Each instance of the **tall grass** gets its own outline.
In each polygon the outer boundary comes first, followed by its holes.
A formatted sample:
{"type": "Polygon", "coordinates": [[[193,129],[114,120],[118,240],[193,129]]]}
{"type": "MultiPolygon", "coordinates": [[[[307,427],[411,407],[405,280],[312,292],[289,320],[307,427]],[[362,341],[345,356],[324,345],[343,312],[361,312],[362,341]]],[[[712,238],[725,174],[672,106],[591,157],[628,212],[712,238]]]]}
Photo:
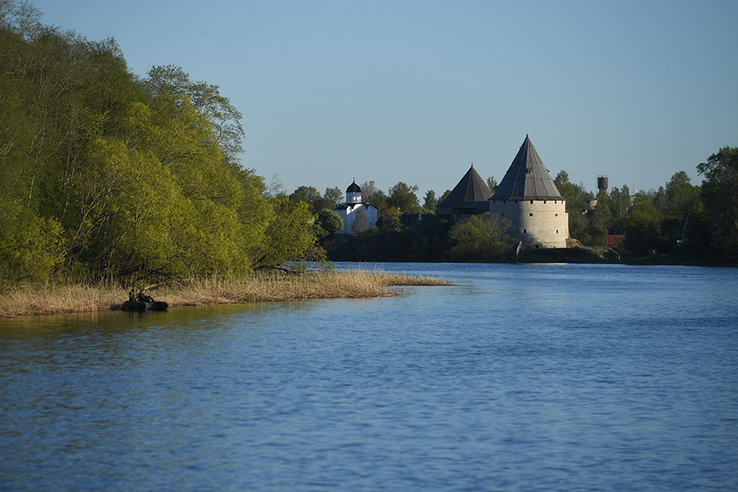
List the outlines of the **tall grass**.
{"type": "MultiPolygon", "coordinates": [[[[380,271],[370,272],[360,271],[338,272],[333,271],[297,274],[273,273],[260,273],[244,279],[221,278],[217,277],[185,281],[150,288],[148,292],[158,300],[169,302],[170,307],[255,302],[274,302],[329,298],[370,298],[396,295],[398,291],[387,288],[393,286],[430,285],[448,285],[447,281],[439,278],[397,274],[388,274],[380,271]]],[[[127,299],[127,289],[111,282],[94,286],[74,285],[63,285],[40,287],[27,286],[15,288],[0,295],[0,317],[86,312],[115,309],[127,299]]]]}

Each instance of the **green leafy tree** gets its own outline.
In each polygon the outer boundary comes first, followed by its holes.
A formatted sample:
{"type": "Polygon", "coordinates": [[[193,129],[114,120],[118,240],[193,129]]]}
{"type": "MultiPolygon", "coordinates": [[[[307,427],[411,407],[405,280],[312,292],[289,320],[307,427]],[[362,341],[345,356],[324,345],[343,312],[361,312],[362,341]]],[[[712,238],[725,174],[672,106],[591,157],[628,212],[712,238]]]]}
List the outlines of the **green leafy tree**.
{"type": "Polygon", "coordinates": [[[700,203],[691,211],[682,224],[683,230],[683,237],[685,241],[682,245],[686,251],[696,255],[704,254],[710,251],[711,245],[711,239],[710,222],[707,216],[705,209],[700,199],[700,203]]]}
{"type": "Polygon", "coordinates": [[[335,208],[333,200],[327,199],[321,196],[319,191],[313,187],[305,186],[301,186],[290,195],[290,199],[303,201],[309,204],[312,212],[315,213],[323,209],[327,208],[331,209],[335,208]]]}
{"type": "Polygon", "coordinates": [[[338,231],[344,230],[344,223],[342,218],[334,209],[323,209],[318,215],[318,221],[320,224],[322,229],[326,235],[331,235],[338,231]]]}
{"type": "Polygon", "coordinates": [[[569,215],[569,225],[570,237],[578,239],[584,244],[592,244],[593,239],[588,229],[589,223],[582,214],[589,210],[588,200],[594,198],[593,195],[585,190],[583,184],[576,185],[569,181],[568,173],[562,169],[553,180],[559,192],[564,198],[566,202],[566,210],[569,215]]]}
{"type": "Polygon", "coordinates": [[[381,216],[383,212],[388,206],[387,197],[383,191],[377,188],[374,181],[370,180],[361,184],[360,187],[362,191],[362,202],[376,206],[378,213],[381,216]]]}
{"type": "MultiPolygon", "coordinates": [[[[92,105],[96,100],[91,94],[98,92],[105,78],[116,75],[112,66],[109,73],[103,74],[95,71],[96,57],[90,43],[72,33],[61,33],[54,29],[37,29],[27,41],[3,31],[4,38],[0,44],[0,72],[5,74],[21,102],[32,132],[31,147],[25,150],[29,165],[26,169],[24,178],[29,189],[29,197],[40,216],[58,216],[66,229],[69,218],[64,216],[74,190],[69,186],[76,175],[84,172],[84,156],[89,140],[105,130],[105,109],[92,105]]],[[[21,28],[27,34],[31,31],[21,28]]]]}
{"type": "Polygon", "coordinates": [[[0,200],[0,212],[3,218],[3,226],[0,231],[0,291],[18,282],[27,280],[34,281],[41,281],[48,278],[51,273],[61,264],[64,258],[63,237],[63,230],[60,223],[53,218],[40,218],[19,203],[8,200],[0,200]]]}
{"type": "Polygon", "coordinates": [[[315,215],[310,212],[308,204],[301,201],[291,201],[287,196],[279,196],[272,199],[275,213],[268,225],[264,243],[250,250],[251,262],[255,269],[303,269],[307,261],[316,261],[321,262],[325,260],[325,252],[319,245],[314,226],[316,219],[315,215]]]}
{"type": "Polygon", "coordinates": [[[323,197],[319,197],[313,202],[312,207],[313,212],[319,211],[325,209],[329,209],[333,210],[335,207],[333,200],[323,197]]]}
{"type": "Polygon", "coordinates": [[[666,206],[664,212],[666,217],[683,221],[687,214],[698,205],[700,189],[692,185],[689,177],[685,171],[679,171],[672,176],[665,189],[666,197],[666,206]]]}
{"type": "Polygon", "coordinates": [[[707,161],[698,165],[697,170],[704,178],[701,189],[701,196],[704,203],[705,215],[710,230],[711,245],[725,256],[732,257],[738,256],[738,147],[730,147],[726,146],[710,156],[707,161]]]}
{"type": "Polygon", "coordinates": [[[498,186],[498,183],[494,176],[489,176],[486,181],[486,182],[492,193],[496,193],[495,192],[498,186]]]}
{"type": "Polygon", "coordinates": [[[227,97],[221,95],[218,86],[201,81],[192,81],[189,76],[181,67],[172,65],[154,67],[148,72],[148,76],[143,82],[143,86],[147,94],[153,99],[164,98],[171,99],[176,107],[183,103],[190,105],[209,123],[212,136],[220,145],[224,162],[228,165],[234,166],[240,163],[239,155],[242,151],[242,141],[244,134],[241,122],[242,115],[231,103],[227,97]]]}
{"type": "Polygon", "coordinates": [[[78,116],[84,124],[88,138],[92,138],[102,135],[121,135],[121,125],[129,103],[143,101],[143,96],[136,79],[130,72],[120,47],[114,37],[98,42],[91,42],[87,43],[85,60],[88,66],[82,79],[84,83],[85,110],[78,116]]]}
{"type": "Polygon", "coordinates": [[[438,198],[437,205],[443,202],[450,194],[452,190],[448,189],[438,198]]]}
{"type": "Polygon", "coordinates": [[[589,222],[585,216],[580,212],[569,213],[569,221],[570,237],[578,240],[585,245],[592,245],[592,240],[588,229],[589,225],[589,222]]]}
{"type": "Polygon", "coordinates": [[[240,185],[243,195],[243,201],[237,210],[238,218],[241,228],[244,246],[248,258],[246,262],[250,265],[250,259],[255,256],[254,251],[263,247],[267,240],[267,232],[269,224],[273,221],[276,213],[272,198],[262,177],[258,176],[254,169],[241,169],[233,173],[240,185]]]}
{"type": "Polygon", "coordinates": [[[0,2],[0,28],[19,36],[25,40],[31,40],[37,38],[44,30],[48,29],[40,23],[42,12],[27,1],[4,0],[0,2]]]}
{"type": "MultiPolygon", "coordinates": [[[[43,223],[51,236],[51,244],[62,244],[64,255],[52,254],[54,258],[66,258],[69,266],[79,259],[79,255],[94,245],[104,244],[106,253],[111,249],[104,239],[114,237],[110,232],[116,213],[116,182],[102,184],[97,163],[92,162],[90,155],[94,141],[120,134],[122,117],[129,103],[142,97],[115,41],[90,42],[72,33],[62,33],[53,28],[23,29],[27,44],[16,38],[0,45],[0,73],[9,74],[0,90],[8,90],[22,101],[24,115],[14,114],[14,127],[27,122],[31,145],[22,144],[24,160],[19,161],[17,155],[13,160],[22,164],[23,173],[14,173],[15,188],[24,190],[23,205],[29,209],[20,222],[30,228],[43,223]]],[[[90,255],[96,263],[77,270],[86,274],[106,262],[104,254],[90,255]]],[[[41,250],[35,252],[40,264],[48,264],[41,250]]]]}
{"type": "Polygon", "coordinates": [[[611,222],[609,196],[605,190],[599,190],[597,197],[597,203],[594,209],[589,211],[585,237],[588,242],[583,244],[602,246],[606,245],[606,241],[609,229],[607,225],[611,222]]]}
{"type": "Polygon", "coordinates": [[[501,217],[497,214],[486,212],[478,216],[474,215],[453,225],[449,233],[449,239],[453,245],[449,251],[449,256],[456,260],[496,260],[509,258],[514,250],[515,240],[511,238],[508,232],[512,227],[511,221],[501,217]]]}
{"type": "Polygon", "coordinates": [[[410,186],[403,182],[398,182],[397,184],[389,189],[388,202],[394,207],[398,208],[401,212],[413,214],[422,212],[415,193],[418,191],[418,185],[410,186]]]}
{"type": "MultiPolygon", "coordinates": [[[[172,95],[160,91],[149,106],[135,103],[130,105],[128,122],[129,134],[128,142],[131,150],[144,151],[164,167],[177,191],[187,203],[189,207],[183,210],[188,219],[183,240],[176,244],[189,253],[191,267],[201,272],[241,270],[248,267],[248,263],[238,256],[243,249],[242,230],[238,212],[245,199],[243,185],[238,179],[238,173],[232,166],[224,166],[223,154],[219,143],[213,137],[212,128],[208,121],[186,98],[179,101],[172,95]]],[[[149,173],[162,172],[152,168],[149,173]]]]}
{"type": "Polygon", "coordinates": [[[317,199],[321,198],[320,194],[316,188],[308,186],[299,186],[290,196],[291,199],[297,201],[303,201],[311,205],[313,205],[317,199]]]}
{"type": "Polygon", "coordinates": [[[396,207],[388,207],[382,216],[382,228],[383,232],[399,232],[402,228],[402,224],[400,220],[400,209],[396,207]]]}
{"type": "MultiPolygon", "coordinates": [[[[74,259],[95,271],[107,271],[124,277],[131,275],[141,278],[151,275],[199,275],[217,273],[245,273],[250,267],[244,256],[244,236],[236,207],[231,204],[203,198],[192,198],[179,183],[172,169],[163,164],[150,153],[127,149],[121,140],[100,140],[95,143],[89,162],[94,165],[76,187],[79,191],[76,203],[81,221],[74,240],[74,259]]],[[[221,167],[224,179],[231,176],[221,167]]]]}
{"type": "Polygon", "coordinates": [[[441,258],[447,245],[448,222],[435,215],[426,214],[422,218],[415,234],[412,249],[412,253],[413,259],[417,261],[430,260],[437,260],[441,258]]]}
{"type": "MultiPolygon", "coordinates": [[[[241,167],[241,115],[214,85],[193,81],[177,66],[154,67],[142,80],[132,74],[115,39],[93,42],[72,33],[39,24],[39,13],[25,2],[0,1],[0,211],[7,221],[0,235],[0,286],[23,280],[42,280],[57,272],[78,280],[145,278],[149,276],[187,276],[225,273],[246,274],[253,268],[284,265],[294,261],[321,257],[321,249],[316,246],[318,225],[306,204],[290,204],[252,170],[241,167]]],[[[320,200],[331,201],[316,197],[312,206],[321,207],[320,200]]]]}
{"type": "Polygon", "coordinates": [[[559,192],[566,200],[566,210],[570,213],[570,217],[576,212],[581,213],[589,209],[588,200],[594,198],[592,194],[586,191],[583,184],[574,184],[569,181],[568,173],[562,170],[557,175],[554,182],[559,192]]]}
{"type": "MultiPolygon", "coordinates": [[[[324,198],[332,203],[332,209],[344,202],[345,196],[337,186],[333,188],[326,188],[324,194],[324,198]]],[[[362,194],[362,200],[366,200],[362,194]]]]}
{"type": "Polygon", "coordinates": [[[654,206],[659,212],[663,217],[666,207],[667,203],[667,199],[666,192],[663,186],[659,186],[659,187],[655,192],[651,190],[650,196],[654,206]]]}
{"type": "Polygon", "coordinates": [[[689,176],[683,170],[672,175],[670,180],[665,187],[661,187],[655,192],[649,192],[640,199],[648,198],[656,209],[661,217],[660,229],[662,238],[661,251],[665,251],[677,247],[682,238],[682,228],[687,215],[692,212],[693,217],[697,217],[696,211],[700,208],[699,188],[691,185],[689,176]]]}
{"type": "Polygon", "coordinates": [[[658,213],[653,205],[643,200],[641,203],[634,206],[629,213],[626,225],[625,234],[626,234],[625,243],[626,248],[630,251],[637,254],[641,254],[657,247],[660,241],[660,237],[658,224],[660,222],[658,213]]]}
{"type": "Polygon", "coordinates": [[[182,220],[180,215],[193,216],[194,211],[181,194],[167,169],[149,154],[128,149],[121,140],[100,138],[91,145],[87,173],[74,184],[76,192],[73,207],[79,218],[78,225],[69,243],[71,266],[77,272],[83,271],[93,275],[97,272],[106,271],[122,276],[133,275],[145,276],[154,271],[168,275],[190,273],[190,263],[177,248],[177,240],[186,241],[187,247],[192,246],[194,242],[185,232],[189,229],[190,236],[198,234],[189,221],[182,220]]]}
{"type": "Polygon", "coordinates": [[[433,190],[427,190],[424,200],[423,209],[429,213],[434,213],[437,205],[438,201],[433,190]]]}
{"type": "Polygon", "coordinates": [[[33,130],[27,114],[23,107],[23,103],[12,84],[5,76],[0,75],[0,201],[26,200],[26,206],[33,205],[27,201],[29,196],[33,196],[32,184],[35,177],[34,163],[30,157],[32,150],[33,130]]]}

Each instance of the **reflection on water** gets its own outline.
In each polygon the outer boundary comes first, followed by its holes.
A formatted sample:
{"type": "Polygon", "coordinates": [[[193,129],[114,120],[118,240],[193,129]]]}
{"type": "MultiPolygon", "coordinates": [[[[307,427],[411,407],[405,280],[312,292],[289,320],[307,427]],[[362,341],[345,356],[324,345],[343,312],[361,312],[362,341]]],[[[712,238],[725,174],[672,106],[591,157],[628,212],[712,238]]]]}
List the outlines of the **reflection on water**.
{"type": "Polygon", "coordinates": [[[128,490],[132,489],[253,490],[458,490],[730,490],[738,487],[738,318],[734,307],[738,292],[736,270],[675,267],[630,267],[614,265],[512,265],[382,264],[384,270],[440,275],[454,280],[455,286],[403,288],[400,297],[174,309],[164,313],[120,313],[0,320],[0,449],[4,449],[0,475],[1,490],[128,490]]]}

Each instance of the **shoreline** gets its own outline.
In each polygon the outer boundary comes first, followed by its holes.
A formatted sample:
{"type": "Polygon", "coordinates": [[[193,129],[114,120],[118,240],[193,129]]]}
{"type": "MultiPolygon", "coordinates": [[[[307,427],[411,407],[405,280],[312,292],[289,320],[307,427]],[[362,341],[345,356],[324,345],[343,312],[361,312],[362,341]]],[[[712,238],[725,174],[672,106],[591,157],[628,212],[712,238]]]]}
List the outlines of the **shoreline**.
{"type": "MultiPolygon", "coordinates": [[[[453,283],[436,277],[356,270],[352,271],[313,272],[289,274],[283,272],[259,273],[244,279],[230,279],[214,278],[183,281],[147,289],[156,301],[166,301],[170,308],[224,304],[244,304],[262,302],[286,302],[319,299],[390,297],[396,295],[389,287],[415,286],[447,286],[453,283]]],[[[94,285],[74,284],[56,285],[22,286],[11,289],[0,295],[0,319],[17,317],[100,312],[118,310],[126,299],[131,286],[122,287],[118,284],[94,285]]],[[[490,262],[485,263],[533,264],[538,263],[618,263],[624,265],[659,266],[682,266],[732,268],[738,267],[738,262],[727,260],[685,258],[671,255],[661,255],[624,258],[614,261],[589,253],[574,255],[565,255],[543,251],[518,261],[490,262]]],[[[426,263],[446,263],[449,261],[425,262],[426,263]]]]}
{"type": "MultiPolygon", "coordinates": [[[[349,271],[345,272],[313,272],[298,274],[273,273],[257,274],[245,279],[227,279],[215,278],[186,281],[147,289],[156,300],[168,302],[170,308],[185,306],[200,306],[222,304],[242,304],[262,302],[285,302],[317,299],[390,297],[396,295],[389,287],[402,286],[441,286],[452,285],[447,281],[439,278],[401,274],[389,274],[382,272],[349,271]]],[[[0,319],[25,316],[84,313],[117,310],[127,298],[130,287],[124,288],[119,285],[52,285],[40,287],[28,286],[15,288],[0,296],[0,319]]]]}

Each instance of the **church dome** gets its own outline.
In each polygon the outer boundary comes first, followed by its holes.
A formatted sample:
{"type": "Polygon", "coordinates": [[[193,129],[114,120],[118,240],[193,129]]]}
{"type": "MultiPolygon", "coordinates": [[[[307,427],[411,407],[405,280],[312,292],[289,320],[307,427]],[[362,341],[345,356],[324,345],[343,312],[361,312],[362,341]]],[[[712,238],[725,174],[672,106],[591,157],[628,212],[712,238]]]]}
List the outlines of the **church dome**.
{"type": "Polygon", "coordinates": [[[346,192],[349,193],[361,193],[361,188],[354,182],[347,188],[346,192]]]}

